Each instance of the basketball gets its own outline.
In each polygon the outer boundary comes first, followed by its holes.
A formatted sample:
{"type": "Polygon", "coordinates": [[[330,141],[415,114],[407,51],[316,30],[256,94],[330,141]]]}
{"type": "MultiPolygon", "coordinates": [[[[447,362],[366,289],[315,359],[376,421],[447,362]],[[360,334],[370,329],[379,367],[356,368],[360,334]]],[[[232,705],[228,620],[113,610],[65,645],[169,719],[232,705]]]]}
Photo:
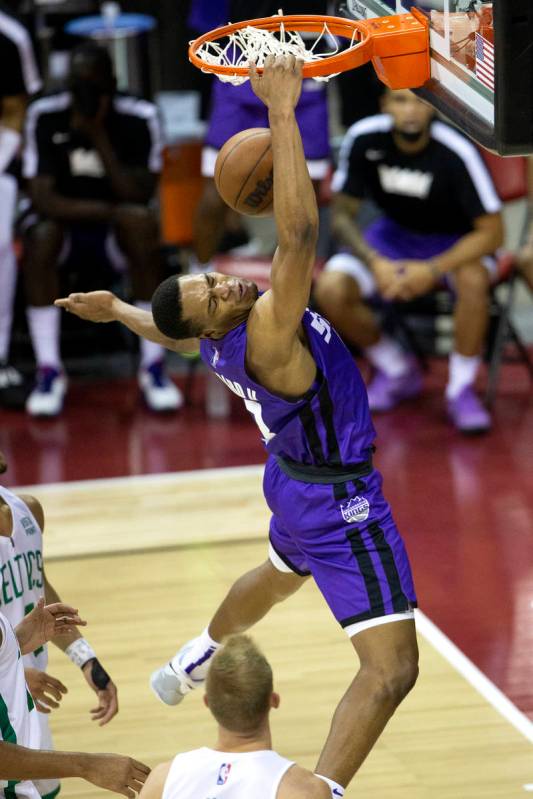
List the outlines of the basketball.
{"type": "Polygon", "coordinates": [[[242,214],[253,216],[267,216],[273,213],[273,162],[271,146],[271,134],[269,128],[252,128],[237,133],[226,142],[220,151],[216,161],[214,177],[217,188],[221,196],[230,207],[242,214]]]}

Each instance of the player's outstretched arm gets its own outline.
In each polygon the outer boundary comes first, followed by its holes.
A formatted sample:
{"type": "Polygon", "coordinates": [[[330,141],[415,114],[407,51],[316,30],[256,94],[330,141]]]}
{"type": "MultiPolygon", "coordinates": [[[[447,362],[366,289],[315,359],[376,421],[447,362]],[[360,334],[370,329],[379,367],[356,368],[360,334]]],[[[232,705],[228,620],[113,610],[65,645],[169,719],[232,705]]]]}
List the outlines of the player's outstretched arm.
{"type": "Polygon", "coordinates": [[[274,211],[278,237],[278,246],[273,262],[271,276],[272,291],[267,293],[258,303],[256,318],[260,315],[261,334],[267,336],[277,350],[276,357],[290,356],[287,346],[296,335],[310,294],[318,231],[318,213],[314,189],[308,171],[294,109],[300,96],[302,77],[302,63],[291,56],[276,57],[268,56],[262,76],[258,75],[253,65],[250,69],[250,78],[254,92],[267,105],[272,138],[274,189],[274,211]]]}
{"type": "Polygon", "coordinates": [[[87,293],[74,293],[65,298],[55,299],[55,305],[77,315],[84,320],[103,323],[115,321],[120,322],[133,332],[140,336],[163,346],[170,350],[178,352],[193,352],[199,349],[199,339],[190,339],[174,340],[163,335],[156,326],[153,320],[152,314],[122,301],[111,292],[107,291],[94,291],[87,293]]]}
{"type": "Polygon", "coordinates": [[[59,752],[35,750],[14,744],[0,741],[0,780],[55,779],[73,777],[82,778],[98,786],[131,798],[140,790],[150,772],[147,766],[127,756],[108,754],[91,754],[71,752],[59,752]]]}

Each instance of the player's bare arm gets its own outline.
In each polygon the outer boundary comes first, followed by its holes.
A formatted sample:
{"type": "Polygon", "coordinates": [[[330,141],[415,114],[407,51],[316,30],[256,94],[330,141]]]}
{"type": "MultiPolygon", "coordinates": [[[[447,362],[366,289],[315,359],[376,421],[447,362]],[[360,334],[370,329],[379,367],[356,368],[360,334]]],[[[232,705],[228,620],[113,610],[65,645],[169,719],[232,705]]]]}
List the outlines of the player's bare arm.
{"type": "Polygon", "coordinates": [[[278,789],[277,799],[331,799],[332,794],[329,785],[306,769],[294,764],[285,774],[278,789]]]}
{"type": "Polygon", "coordinates": [[[482,215],[473,220],[473,230],[463,236],[447,251],[433,260],[441,273],[452,271],[463,264],[468,263],[495,252],[503,243],[504,232],[501,212],[482,215]]]}
{"type": "Polygon", "coordinates": [[[301,63],[291,56],[267,58],[262,76],[258,75],[254,66],[250,66],[250,78],[254,92],[268,108],[272,140],[274,183],[274,209],[278,238],[278,247],[273,261],[271,273],[271,289],[257,301],[250,315],[247,327],[248,339],[247,366],[260,383],[272,391],[295,396],[300,395],[308,389],[314,379],[316,368],[312,357],[299,335],[302,316],[309,301],[318,230],[318,214],[315,195],[305,160],[300,134],[294,113],[301,91],[301,63]]]}
{"type": "Polygon", "coordinates": [[[354,254],[370,267],[373,259],[378,253],[367,243],[356,219],[361,206],[361,199],[339,192],[333,199],[332,220],[332,232],[339,243],[348,246],[354,254]]]}
{"type": "Polygon", "coordinates": [[[56,300],[55,305],[88,321],[105,323],[115,321],[120,322],[133,332],[153,342],[161,344],[169,350],[177,352],[193,352],[199,349],[199,340],[195,338],[178,340],[172,339],[165,336],[160,332],[154,323],[152,314],[122,301],[111,292],[107,291],[94,291],[87,293],[72,293],[67,297],[56,300]]]}
{"type": "Polygon", "coordinates": [[[140,799],[161,799],[163,792],[164,786],[170,770],[171,762],[164,762],[155,767],[151,772],[142,789],[139,795],[140,799]]]}
{"type": "Polygon", "coordinates": [[[74,752],[59,752],[35,750],[0,740],[0,779],[12,780],[41,779],[52,779],[74,777],[82,778],[100,787],[132,798],[140,789],[150,772],[148,766],[127,756],[108,754],[90,754],[74,752]]]}
{"type": "Polygon", "coordinates": [[[54,178],[49,175],[39,175],[29,181],[29,192],[35,208],[46,217],[66,222],[82,221],[107,222],[112,214],[112,207],[110,203],[99,200],[92,200],[78,199],[65,196],[56,191],[54,178]]]}

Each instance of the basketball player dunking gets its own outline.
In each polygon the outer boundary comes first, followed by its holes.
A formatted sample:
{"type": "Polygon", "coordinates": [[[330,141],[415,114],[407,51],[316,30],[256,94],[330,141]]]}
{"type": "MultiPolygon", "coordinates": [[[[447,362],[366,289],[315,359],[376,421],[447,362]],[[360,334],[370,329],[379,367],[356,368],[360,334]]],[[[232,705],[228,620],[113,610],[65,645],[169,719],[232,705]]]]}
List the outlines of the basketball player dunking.
{"type": "MultiPolygon", "coordinates": [[[[301,65],[291,57],[268,57],[261,78],[251,66],[250,77],[254,91],[268,107],[274,163],[274,207],[279,243],[271,269],[271,289],[260,296],[254,283],[215,273],[168,278],[154,293],[151,315],[124,303],[107,291],[72,295],[56,303],[83,318],[98,322],[118,320],[135,332],[177,351],[190,351],[199,341],[202,358],[230,389],[241,396],[258,425],[269,456],[264,475],[264,494],[272,512],[269,560],[236,581],[205,631],[152,676],[152,686],[164,703],[177,704],[187,692],[204,681],[211,657],[227,636],[247,630],[279,602],[292,595],[312,574],[334,615],[350,637],[361,665],[337,708],[316,771],[337,783],[338,796],[364,761],[393,712],[416,682],[418,655],[413,614],[416,599],[407,554],[381,489],[382,477],[372,464],[374,436],[364,385],[353,359],[329,323],[306,307],[310,294],[318,224],[315,198],[305,161],[294,111],[301,89],[301,65]]],[[[334,679],[334,664],[328,663],[325,679],[334,679]]]]}

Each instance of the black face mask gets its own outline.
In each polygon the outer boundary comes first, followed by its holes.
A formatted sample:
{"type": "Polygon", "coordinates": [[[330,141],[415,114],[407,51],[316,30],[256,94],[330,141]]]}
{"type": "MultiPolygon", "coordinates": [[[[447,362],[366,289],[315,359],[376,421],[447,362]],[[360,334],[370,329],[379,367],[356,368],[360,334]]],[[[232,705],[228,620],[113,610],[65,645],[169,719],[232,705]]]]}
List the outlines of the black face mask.
{"type": "Polygon", "coordinates": [[[71,85],[71,89],[76,109],[83,117],[92,118],[96,116],[99,110],[102,97],[110,92],[99,86],[83,81],[74,81],[71,85]]]}

